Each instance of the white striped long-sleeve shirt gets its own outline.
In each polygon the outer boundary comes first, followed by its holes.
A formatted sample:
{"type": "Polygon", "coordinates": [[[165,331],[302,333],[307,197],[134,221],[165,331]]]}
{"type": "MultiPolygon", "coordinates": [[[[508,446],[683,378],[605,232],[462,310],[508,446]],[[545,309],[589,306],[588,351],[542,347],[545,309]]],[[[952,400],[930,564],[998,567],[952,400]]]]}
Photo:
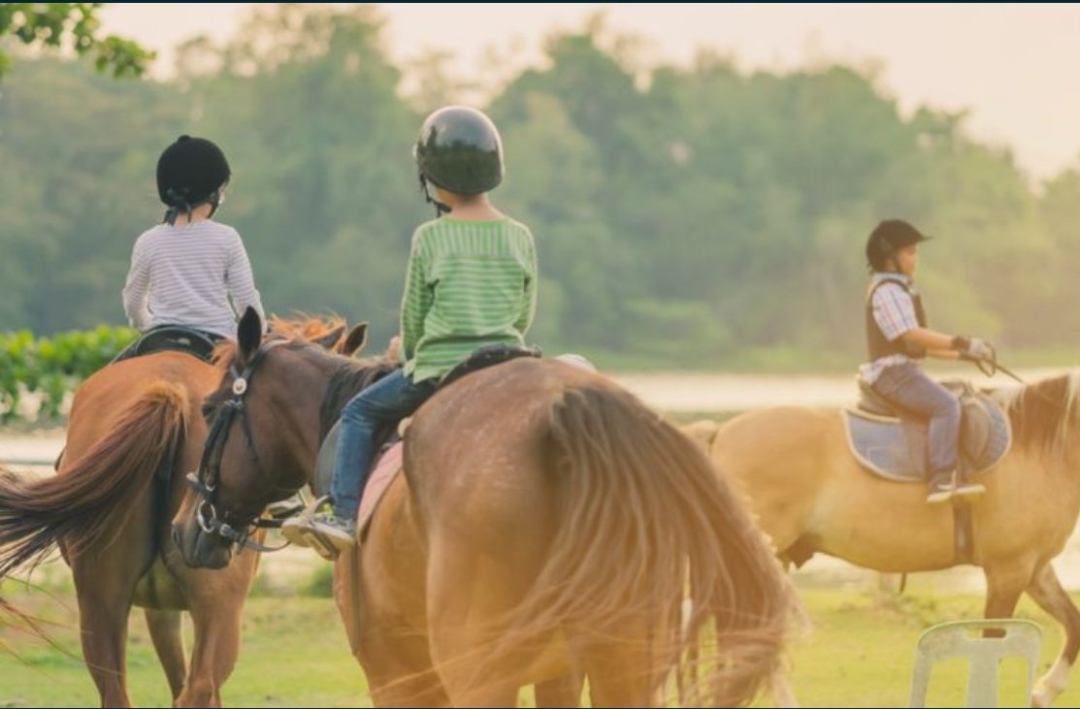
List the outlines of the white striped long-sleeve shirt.
{"type": "Polygon", "coordinates": [[[184,325],[229,337],[235,337],[237,316],[249,306],[254,307],[265,322],[260,296],[255,287],[249,260],[238,231],[210,219],[191,224],[177,225],[160,224],[145,232],[137,239],[123,295],[124,309],[131,325],[141,331],[161,325],[172,324],[184,325]]]}

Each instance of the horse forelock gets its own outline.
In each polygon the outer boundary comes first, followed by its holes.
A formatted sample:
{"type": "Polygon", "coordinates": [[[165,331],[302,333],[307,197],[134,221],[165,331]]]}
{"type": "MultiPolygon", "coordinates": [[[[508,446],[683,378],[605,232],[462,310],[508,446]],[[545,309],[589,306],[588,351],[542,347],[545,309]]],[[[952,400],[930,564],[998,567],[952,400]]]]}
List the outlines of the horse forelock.
{"type": "Polygon", "coordinates": [[[1077,423],[1078,401],[1080,397],[1080,369],[1068,374],[1050,378],[1022,386],[1005,388],[992,392],[992,396],[1008,413],[1013,430],[1014,444],[1026,449],[1052,456],[1061,455],[1077,423]]]}

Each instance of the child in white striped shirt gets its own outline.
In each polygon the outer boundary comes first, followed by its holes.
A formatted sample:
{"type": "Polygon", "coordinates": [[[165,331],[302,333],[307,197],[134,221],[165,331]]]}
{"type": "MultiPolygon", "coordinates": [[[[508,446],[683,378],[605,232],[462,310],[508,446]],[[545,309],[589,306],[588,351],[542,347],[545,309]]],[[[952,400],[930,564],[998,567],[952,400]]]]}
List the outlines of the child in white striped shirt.
{"type": "Polygon", "coordinates": [[[162,153],[157,166],[158,195],[167,209],[162,223],[146,231],[137,239],[123,295],[124,309],[131,325],[143,332],[166,326],[182,326],[202,332],[214,340],[235,335],[236,321],[248,306],[254,307],[265,322],[260,296],[255,287],[250,263],[241,238],[235,229],[211,219],[223,200],[223,191],[231,175],[230,167],[221,149],[209,140],[183,135],[162,153]]]}

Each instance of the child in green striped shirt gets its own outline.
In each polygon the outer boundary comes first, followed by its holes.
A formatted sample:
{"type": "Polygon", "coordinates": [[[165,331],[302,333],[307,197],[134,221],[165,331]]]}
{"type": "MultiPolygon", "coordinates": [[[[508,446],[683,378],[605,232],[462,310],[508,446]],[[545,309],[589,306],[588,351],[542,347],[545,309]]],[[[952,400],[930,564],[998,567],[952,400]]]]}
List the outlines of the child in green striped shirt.
{"type": "Polygon", "coordinates": [[[334,512],[318,514],[308,523],[343,552],[357,542],[356,517],[372,456],[373,434],[380,424],[393,422],[413,413],[435,391],[438,379],[483,345],[501,344],[522,346],[536,310],[537,266],[533,237],[527,227],[494,209],[486,194],[501,182],[503,171],[502,145],[497,129],[486,115],[472,108],[453,106],[436,111],[424,121],[414,153],[426,198],[435,204],[440,217],[419,227],[414,233],[401,311],[401,354],[404,366],[359,393],[343,409],[331,493],[334,512]],[[429,185],[435,189],[435,198],[430,197],[429,185]]]}

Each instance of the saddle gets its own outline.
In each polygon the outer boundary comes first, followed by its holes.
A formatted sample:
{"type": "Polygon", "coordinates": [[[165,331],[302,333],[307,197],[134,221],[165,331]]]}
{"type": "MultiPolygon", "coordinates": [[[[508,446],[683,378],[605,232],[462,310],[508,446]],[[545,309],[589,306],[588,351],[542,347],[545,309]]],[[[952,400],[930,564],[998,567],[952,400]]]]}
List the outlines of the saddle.
{"type": "MultiPolygon", "coordinates": [[[[378,502],[402,468],[403,440],[401,432],[407,420],[388,427],[376,435],[375,447],[377,451],[362,497],[357,522],[357,528],[362,538],[378,502]]],[[[521,357],[541,357],[541,350],[535,347],[524,348],[501,345],[489,345],[476,350],[463,362],[451,370],[440,379],[436,392],[471,373],[521,357]]],[[[330,495],[340,424],[339,420],[332,427],[321,445],[316,464],[316,472],[312,484],[316,498],[330,495]]]]}
{"type": "Polygon", "coordinates": [[[538,358],[542,356],[542,350],[538,347],[521,347],[498,344],[494,344],[481,347],[471,353],[468,358],[445,374],[439,381],[437,390],[449,385],[468,374],[521,357],[533,357],[538,358]]]}
{"type": "MultiPolygon", "coordinates": [[[[850,450],[863,467],[871,473],[893,481],[926,483],[928,452],[927,419],[896,407],[882,398],[859,376],[858,381],[860,397],[856,408],[843,410],[850,450]]],[[[962,411],[959,457],[961,468],[969,475],[984,472],[995,465],[1007,454],[1012,442],[1011,427],[1006,413],[987,396],[975,390],[968,382],[946,380],[942,385],[959,395],[962,411]]]]}
{"type": "Polygon", "coordinates": [[[205,362],[210,362],[217,343],[224,338],[218,335],[179,325],[164,325],[152,329],[143,334],[136,342],[129,346],[112,360],[112,363],[145,355],[166,351],[175,351],[193,356],[205,362]]]}

